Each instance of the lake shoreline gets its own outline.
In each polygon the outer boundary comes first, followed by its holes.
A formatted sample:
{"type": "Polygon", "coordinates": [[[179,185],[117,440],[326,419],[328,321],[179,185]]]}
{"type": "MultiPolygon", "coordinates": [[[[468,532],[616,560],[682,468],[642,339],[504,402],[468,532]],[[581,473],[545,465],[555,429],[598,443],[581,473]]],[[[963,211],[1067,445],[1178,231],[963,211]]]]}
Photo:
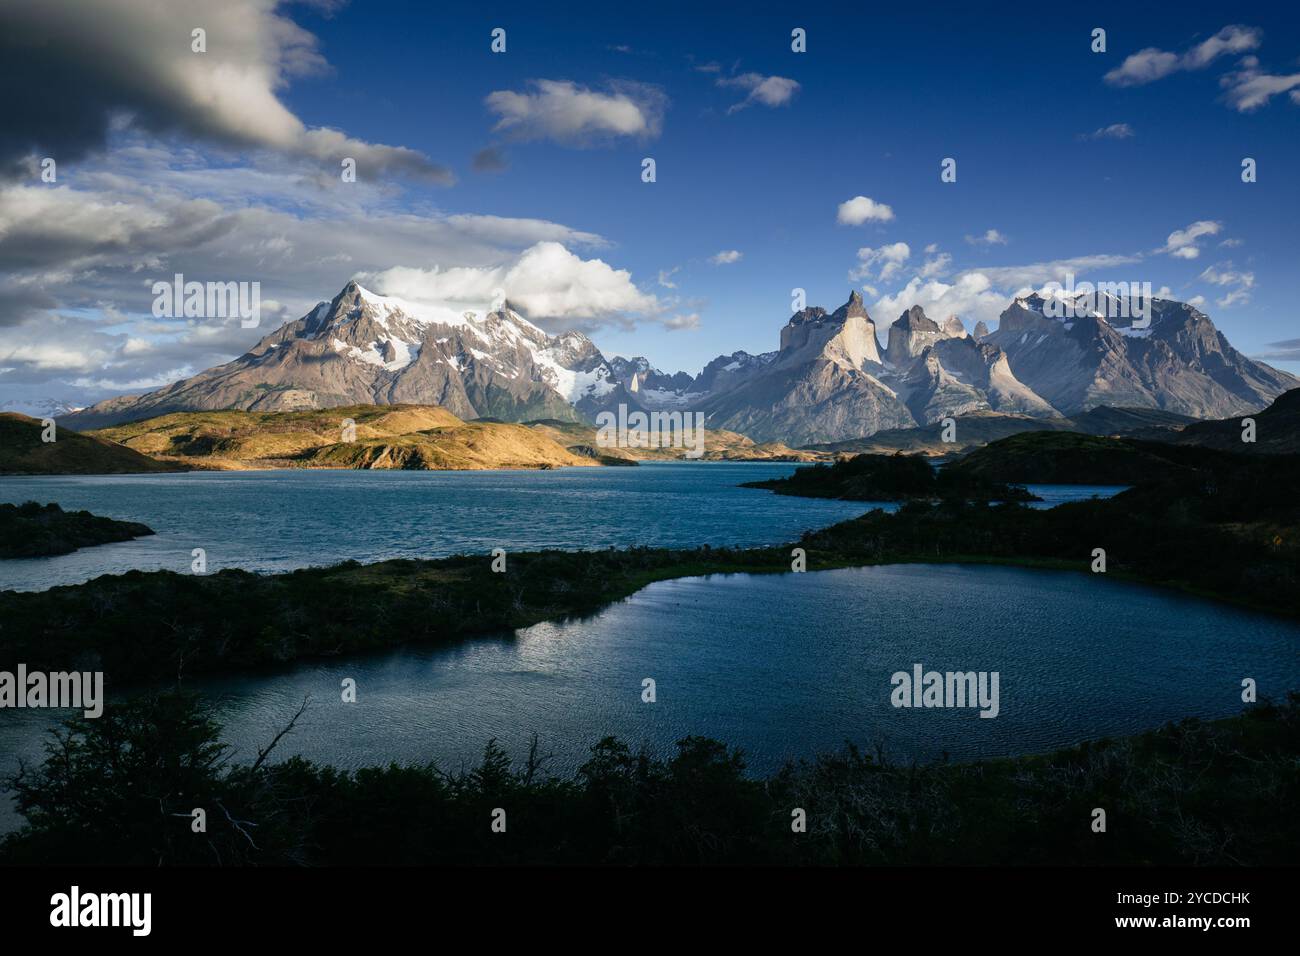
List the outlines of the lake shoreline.
{"type": "MultiPolygon", "coordinates": [[[[491,555],[341,564],[266,575],[228,569],[205,575],[134,571],[38,592],[0,591],[0,616],[14,623],[0,633],[0,666],[20,662],[52,670],[96,664],[128,682],[170,678],[180,667],[191,674],[254,670],[258,665],[328,657],[355,650],[376,650],[412,643],[442,643],[597,612],[657,581],[713,574],[767,574],[822,570],[895,564],[990,564],[1088,573],[1096,561],[1084,547],[1077,558],[1040,548],[1038,553],[981,553],[968,546],[992,523],[1001,531],[1018,522],[1029,526],[1041,545],[1059,544],[1060,522],[1045,520],[1061,512],[1072,513],[1072,523],[1092,527],[1116,500],[1081,502],[1039,512],[1015,506],[914,505],[894,513],[875,511],[803,536],[799,541],[776,547],[507,552],[500,563],[491,555]],[[941,532],[963,540],[923,552],[915,540],[941,532]]],[[[1210,576],[1195,580],[1143,570],[1153,565],[1114,551],[1109,577],[1290,617],[1300,615],[1300,598],[1287,603],[1264,600],[1210,576]]],[[[1203,528],[1202,550],[1224,546],[1203,528]]]]}

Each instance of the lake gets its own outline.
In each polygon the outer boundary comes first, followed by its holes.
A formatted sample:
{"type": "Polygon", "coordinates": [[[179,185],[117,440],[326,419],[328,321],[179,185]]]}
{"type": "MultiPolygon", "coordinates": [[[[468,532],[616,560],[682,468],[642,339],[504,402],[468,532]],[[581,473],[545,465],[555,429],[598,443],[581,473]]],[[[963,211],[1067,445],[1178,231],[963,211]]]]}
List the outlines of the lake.
{"type": "MultiPolygon", "coordinates": [[[[594,467],[531,471],[414,471],[292,470],[105,476],[0,477],[0,502],[57,502],[66,510],[87,510],[107,517],[145,523],[157,534],[132,541],[98,546],[58,557],[0,562],[0,589],[39,590],[133,569],[190,571],[192,549],[204,548],[209,572],[228,567],[270,572],[356,560],[365,563],[394,558],[435,558],[459,553],[552,548],[571,550],[632,546],[774,545],[876,508],[896,505],[790,497],[738,486],[741,482],[787,476],[795,466],[788,463],[661,462],[632,467],[594,467]]],[[[1046,503],[1115,492],[1115,487],[1035,486],[1046,503]]]]}
{"type": "MultiPolygon", "coordinates": [[[[314,703],[282,750],[349,767],[385,762],[435,760],[449,769],[473,762],[491,736],[519,755],[536,732],[559,772],[572,772],[599,737],[612,733],[664,753],[686,734],[705,734],[744,748],[757,772],[852,741],[885,745],[901,759],[974,756],[1048,749],[1092,736],[1143,729],[1175,717],[1234,713],[1240,676],[1254,676],[1265,687],[1297,687],[1296,627],[1266,617],[1091,576],[969,566],[906,566],[770,576],[715,576],[657,583],[587,619],[553,622],[443,648],[418,648],[190,682],[213,700],[241,757],[250,757],[281,728],[305,695],[314,703]],[[1002,704],[997,719],[979,719],[974,711],[896,710],[888,704],[889,674],[916,664],[937,669],[1000,671],[1002,704]],[[345,706],[338,692],[344,676],[357,680],[359,701],[345,706]],[[642,680],[656,680],[657,702],[641,703],[642,680]]],[[[791,497],[738,487],[741,482],[790,474],[789,463],[650,463],[639,467],[484,472],[293,471],[92,477],[0,478],[0,501],[37,500],[151,525],[158,535],[58,557],[0,563],[0,588],[40,589],[134,568],[188,570],[192,547],[206,548],[209,566],[279,571],[311,565],[521,549],[776,544],[882,505],[791,497]]],[[[0,776],[35,759],[59,711],[0,710],[0,776]]],[[[1117,491],[1114,487],[1032,486],[1048,505],[1117,491]]],[[[0,830],[17,824],[7,801],[0,801],[0,830]]]]}
{"type": "MultiPolygon", "coordinates": [[[[274,671],[189,681],[213,701],[239,759],[252,759],[309,696],[312,702],[296,730],[276,750],[280,758],[295,754],[349,768],[382,763],[435,761],[446,770],[472,765],[491,737],[519,758],[536,732],[555,772],[572,773],[600,737],[613,734],[662,754],[689,733],[710,736],[744,748],[753,772],[770,772],[786,760],[838,749],[846,740],[871,749],[878,744],[898,760],[961,759],[1046,751],[1092,738],[1138,732],[1186,716],[1221,717],[1241,711],[1241,678],[1254,677],[1262,694],[1279,698],[1300,684],[1300,624],[1166,591],[1106,579],[1103,575],[972,565],[899,565],[780,575],[716,575],[658,582],[586,619],[543,623],[509,634],[438,648],[409,647],[378,654],[293,665],[274,671]],[[891,706],[891,675],[916,665],[940,671],[996,671],[1000,676],[998,717],[982,719],[975,709],[904,709],[891,706]],[[356,680],[357,703],[341,702],[342,679],[356,680]],[[656,702],[642,702],[643,679],[655,680],[656,702]]],[[[36,759],[54,711],[8,711],[0,717],[0,773],[10,773],[19,758],[36,759]]],[[[14,813],[0,812],[0,830],[16,824],[14,813]]]]}

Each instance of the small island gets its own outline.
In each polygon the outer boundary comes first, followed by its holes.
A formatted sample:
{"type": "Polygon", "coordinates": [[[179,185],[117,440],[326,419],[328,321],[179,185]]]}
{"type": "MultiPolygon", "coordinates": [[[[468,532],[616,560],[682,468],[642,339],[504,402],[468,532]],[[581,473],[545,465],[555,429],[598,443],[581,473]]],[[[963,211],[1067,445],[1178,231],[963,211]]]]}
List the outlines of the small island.
{"type": "Polygon", "coordinates": [[[982,475],[945,468],[937,469],[923,456],[897,453],[893,455],[862,454],[831,463],[798,468],[790,477],[743,483],[742,487],[763,488],[785,495],[846,500],[883,502],[929,500],[1005,501],[1028,502],[1041,500],[1023,487],[990,480],[982,475]]]}
{"type": "Polygon", "coordinates": [[[41,557],[68,554],[82,548],[108,543],[125,541],[154,534],[153,530],[141,523],[120,521],[95,515],[87,511],[66,512],[56,503],[43,505],[30,500],[22,505],[0,504],[0,559],[41,557]]]}

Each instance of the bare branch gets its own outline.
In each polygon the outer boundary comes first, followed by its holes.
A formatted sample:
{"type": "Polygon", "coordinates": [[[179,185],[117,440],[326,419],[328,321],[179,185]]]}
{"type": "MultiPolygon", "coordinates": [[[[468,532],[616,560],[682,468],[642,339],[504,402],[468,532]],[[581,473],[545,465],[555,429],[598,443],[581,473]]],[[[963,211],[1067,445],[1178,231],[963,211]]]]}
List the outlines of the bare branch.
{"type": "Polygon", "coordinates": [[[287,725],[279,731],[267,747],[259,751],[258,757],[252,766],[252,771],[258,770],[263,763],[284,736],[292,731],[298,720],[307,709],[310,699],[310,694],[304,698],[302,704],[287,725]]]}

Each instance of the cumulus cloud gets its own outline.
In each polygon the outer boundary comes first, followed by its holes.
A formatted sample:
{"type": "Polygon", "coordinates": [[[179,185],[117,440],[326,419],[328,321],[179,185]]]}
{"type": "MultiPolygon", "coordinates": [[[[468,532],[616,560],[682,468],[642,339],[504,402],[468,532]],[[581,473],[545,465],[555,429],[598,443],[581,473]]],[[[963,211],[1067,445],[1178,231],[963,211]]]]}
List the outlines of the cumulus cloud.
{"type": "Polygon", "coordinates": [[[540,79],[531,82],[527,92],[502,90],[490,93],[485,100],[488,109],[498,117],[494,131],[522,140],[545,140],[566,146],[585,147],[620,137],[647,139],[659,136],[668,99],[660,89],[649,85],[624,81],[611,82],[605,91],[599,91],[567,81],[540,79]]]}
{"type": "Polygon", "coordinates": [[[962,273],[951,282],[914,277],[901,289],[892,294],[880,297],[870,310],[890,321],[914,305],[920,305],[930,317],[955,315],[971,323],[982,320],[993,325],[1009,300],[1007,293],[996,288],[989,277],[978,271],[962,273]]]}
{"type": "Polygon", "coordinates": [[[900,289],[880,297],[872,309],[890,320],[913,305],[921,305],[931,317],[957,315],[970,324],[981,320],[994,327],[1012,297],[1041,287],[1050,281],[1065,282],[1068,275],[1078,278],[1140,261],[1137,257],[1118,255],[1094,255],[999,267],[983,267],[961,272],[946,282],[935,277],[940,269],[946,269],[951,260],[946,254],[940,254],[930,261],[900,289]]]}
{"type": "Polygon", "coordinates": [[[364,281],[381,293],[437,305],[453,303],[472,306],[491,301],[497,288],[531,319],[603,319],[629,312],[647,314],[661,310],[656,296],[639,291],[628,271],[613,268],[601,259],[583,259],[557,242],[541,242],[524,251],[517,259],[506,265],[491,267],[416,268],[399,266],[363,276],[364,281]]]}
{"type": "Polygon", "coordinates": [[[726,250],[718,252],[708,260],[715,265],[721,265],[732,264],[740,261],[743,257],[743,253],[737,250],[726,250]]]}
{"type": "Polygon", "coordinates": [[[1164,51],[1157,48],[1146,48],[1125,58],[1121,65],[1105,74],[1104,79],[1109,84],[1120,88],[1147,84],[1177,72],[1202,69],[1222,55],[1243,53],[1258,47],[1262,37],[1261,31],[1254,27],[1227,25],[1213,36],[1180,54],[1164,51]]]}
{"type": "Polygon", "coordinates": [[[778,76],[766,76],[753,72],[736,76],[719,78],[717,82],[719,87],[744,89],[748,94],[744,100],[728,108],[728,114],[735,113],[755,103],[770,107],[786,106],[800,88],[800,84],[795,80],[778,76]]]}
{"type": "Polygon", "coordinates": [[[309,127],[287,107],[278,94],[295,78],[328,69],[313,35],[276,11],[277,0],[225,0],[217,5],[203,0],[43,0],[39,3],[0,2],[0,84],[9,94],[0,117],[0,164],[13,174],[21,160],[35,150],[61,161],[76,160],[103,149],[111,132],[127,126],[154,134],[176,133],[234,152],[263,150],[327,167],[336,179],[343,158],[355,159],[359,180],[399,175],[445,184],[455,180],[450,170],[409,148],[364,142],[335,129],[309,127]],[[193,52],[189,23],[206,29],[207,53],[193,52]]]}
{"type": "Polygon", "coordinates": [[[855,283],[874,277],[881,282],[886,282],[898,274],[911,254],[910,247],[904,242],[898,242],[877,248],[866,247],[860,248],[857,253],[858,265],[849,272],[849,280],[855,283]]]}
{"type": "Polygon", "coordinates": [[[400,267],[478,279],[495,278],[499,287],[519,286],[521,306],[555,328],[644,321],[682,324],[686,319],[664,313],[672,305],[638,293],[627,273],[579,251],[607,246],[602,237],[547,220],[459,214],[409,213],[389,202],[381,190],[359,184],[329,192],[318,191],[288,173],[196,166],[188,151],[164,169],[158,149],[115,149],[111,170],[88,164],[76,177],[77,185],[0,187],[0,390],[6,400],[25,395],[74,397],[84,404],[130,388],[154,387],[234,358],[270,331],[336,294],[349,278],[400,267]],[[153,319],[151,284],[180,272],[189,280],[261,282],[262,322],[258,328],[243,329],[237,320],[153,319]],[[644,319],[631,319],[615,309],[644,310],[644,319]]]}
{"type": "Polygon", "coordinates": [[[894,219],[894,214],[891,207],[867,197],[859,195],[838,205],[837,222],[843,225],[860,225],[869,221],[886,222],[894,219]]]}
{"type": "Polygon", "coordinates": [[[1223,223],[1215,221],[1196,221],[1184,229],[1176,230],[1169,235],[1165,245],[1157,251],[1182,259],[1194,259],[1199,256],[1200,250],[1197,242],[1201,237],[1219,234],[1223,223]]]}

